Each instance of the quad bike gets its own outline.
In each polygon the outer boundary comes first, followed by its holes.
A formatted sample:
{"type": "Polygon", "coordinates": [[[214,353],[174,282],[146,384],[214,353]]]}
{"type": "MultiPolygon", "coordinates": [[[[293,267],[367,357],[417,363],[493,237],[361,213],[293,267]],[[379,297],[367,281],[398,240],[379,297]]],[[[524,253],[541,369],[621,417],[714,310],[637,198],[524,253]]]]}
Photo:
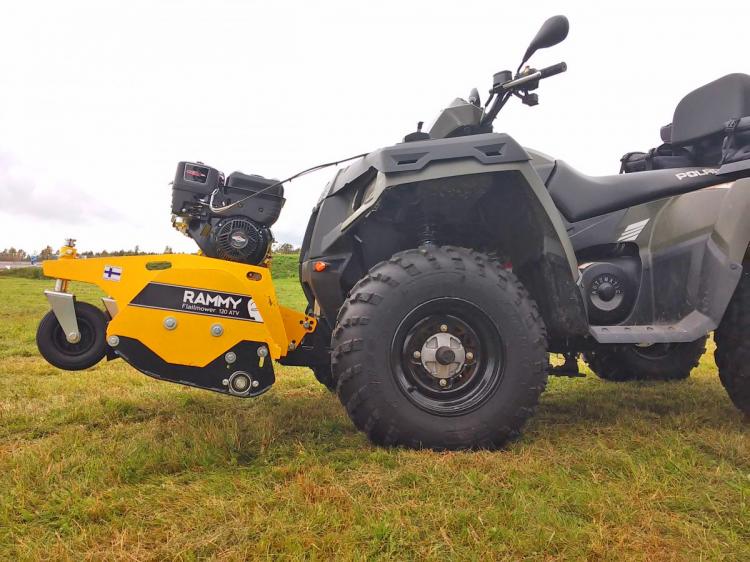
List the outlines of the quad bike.
{"type": "Polygon", "coordinates": [[[274,384],[274,363],[309,366],[321,382],[335,391],[355,425],[377,444],[448,449],[499,447],[517,436],[544,389],[549,371],[548,353],[562,353],[574,359],[582,352],[598,375],[609,379],[685,377],[703,352],[706,335],[715,330],[716,357],[722,382],[737,407],[750,414],[750,345],[743,331],[750,326],[750,118],[750,76],[735,73],[699,88],[681,100],[657,150],[623,158],[624,174],[592,178],[493,129],[498,112],[514,97],[533,107],[541,81],[567,70],[563,63],[538,70],[523,66],[537,50],[557,44],[567,36],[568,20],[557,15],[546,22],[530,45],[517,72],[498,71],[484,106],[477,91],[445,108],[427,133],[420,125],[400,143],[356,157],[328,183],[310,217],[300,255],[299,276],[309,305],[304,315],[278,305],[270,260],[271,231],[285,201],[282,182],[236,172],[228,176],[200,162],[180,162],[172,189],[174,225],[197,242],[203,255],[165,255],[77,259],[72,241],[62,249],[60,260],[44,262],[44,274],[57,279],[55,290],[46,293],[53,310],[40,323],[37,340],[42,355],[52,364],[69,370],[89,368],[103,358],[121,358],[152,377],[242,397],[258,396],[274,384]],[[70,280],[96,283],[106,294],[105,311],[77,301],[67,288],[70,280]]]}

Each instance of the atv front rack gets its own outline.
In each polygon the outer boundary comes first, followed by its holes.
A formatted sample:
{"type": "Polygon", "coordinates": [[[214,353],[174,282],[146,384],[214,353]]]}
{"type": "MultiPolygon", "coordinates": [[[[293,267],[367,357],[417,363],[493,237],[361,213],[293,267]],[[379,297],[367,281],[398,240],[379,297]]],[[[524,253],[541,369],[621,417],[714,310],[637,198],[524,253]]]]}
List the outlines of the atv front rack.
{"type": "Polygon", "coordinates": [[[278,305],[270,269],[194,255],[177,254],[80,259],[71,243],[60,251],[61,259],[43,262],[44,275],[56,279],[55,291],[44,291],[52,308],[55,328],[37,336],[40,351],[51,350],[56,360],[51,362],[62,368],[82,369],[73,359],[96,346],[97,338],[106,342],[97,361],[106,355],[110,358],[120,357],[147,375],[160,379],[240,396],[256,396],[269,388],[275,381],[271,359],[281,359],[298,347],[305,336],[315,330],[317,319],[278,305]],[[106,334],[91,333],[97,322],[87,321],[78,310],[82,306],[69,291],[69,280],[95,284],[109,296],[102,298],[106,311],[106,334]]]}

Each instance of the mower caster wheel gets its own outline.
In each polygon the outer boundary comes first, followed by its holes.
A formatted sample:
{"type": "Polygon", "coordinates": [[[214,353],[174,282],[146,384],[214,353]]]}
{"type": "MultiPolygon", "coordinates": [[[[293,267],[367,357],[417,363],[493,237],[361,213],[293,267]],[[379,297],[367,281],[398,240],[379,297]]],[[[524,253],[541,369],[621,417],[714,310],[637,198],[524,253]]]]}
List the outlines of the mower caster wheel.
{"type": "Polygon", "coordinates": [[[71,371],[87,369],[95,365],[106,355],[106,335],[107,319],[103,312],[91,304],[80,302],[75,302],[75,311],[80,337],[76,343],[71,343],[66,339],[66,335],[53,311],[48,312],[42,319],[37,329],[36,340],[39,351],[46,361],[58,368],[71,371]]]}

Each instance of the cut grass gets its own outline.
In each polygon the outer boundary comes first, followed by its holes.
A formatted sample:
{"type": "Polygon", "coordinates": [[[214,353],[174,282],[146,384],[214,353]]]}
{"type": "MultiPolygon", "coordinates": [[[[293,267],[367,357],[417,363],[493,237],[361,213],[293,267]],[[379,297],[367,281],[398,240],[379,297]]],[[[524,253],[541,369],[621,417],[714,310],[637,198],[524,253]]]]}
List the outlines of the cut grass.
{"type": "MultiPolygon", "coordinates": [[[[687,382],[610,384],[590,375],[582,379],[553,379],[522,439],[503,452],[441,453],[373,448],[352,426],[334,396],[317,384],[308,369],[278,367],[276,387],[258,399],[244,400],[152,380],[117,360],[78,374],[52,368],[37,356],[34,340],[35,325],[48,308],[41,292],[51,282],[3,277],[0,286],[0,559],[227,559],[266,558],[497,559],[750,560],[750,452],[746,428],[720,386],[710,354],[687,382]]],[[[300,309],[304,303],[296,279],[280,278],[275,282],[281,302],[300,309]]],[[[96,304],[99,293],[86,285],[75,285],[78,297],[96,304]]]]}

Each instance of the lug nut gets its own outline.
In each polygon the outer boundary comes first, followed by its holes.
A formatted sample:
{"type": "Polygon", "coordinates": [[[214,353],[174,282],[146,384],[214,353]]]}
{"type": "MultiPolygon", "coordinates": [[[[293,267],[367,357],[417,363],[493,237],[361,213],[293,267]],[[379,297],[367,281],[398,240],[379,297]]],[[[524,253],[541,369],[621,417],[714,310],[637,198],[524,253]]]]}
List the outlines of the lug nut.
{"type": "Polygon", "coordinates": [[[218,323],[212,325],[210,331],[212,336],[217,337],[221,336],[222,335],[224,331],[223,327],[219,324],[218,323]]]}
{"type": "Polygon", "coordinates": [[[222,385],[224,386],[228,386],[229,384],[229,380],[227,379],[223,379],[222,381],[222,385]]]}
{"type": "Polygon", "coordinates": [[[69,332],[71,333],[67,334],[66,339],[69,343],[74,344],[78,343],[80,340],[80,333],[76,332],[69,332]]]}
{"type": "Polygon", "coordinates": [[[169,316],[164,319],[163,324],[164,328],[168,330],[174,330],[177,326],[177,322],[176,318],[169,316]]]}
{"type": "Polygon", "coordinates": [[[468,361],[472,361],[474,360],[474,356],[473,352],[467,352],[465,356],[466,360],[468,361]]]}
{"type": "Polygon", "coordinates": [[[413,358],[416,360],[420,360],[421,358],[421,352],[419,351],[414,351],[413,354],[413,358]]]}
{"type": "Polygon", "coordinates": [[[259,387],[259,381],[255,380],[253,380],[252,383],[252,387],[255,388],[259,387]]]}
{"type": "Polygon", "coordinates": [[[111,335],[113,336],[109,336],[108,340],[107,340],[110,347],[116,347],[119,345],[120,341],[119,337],[115,335],[111,335]]]}
{"type": "Polygon", "coordinates": [[[446,324],[442,324],[440,327],[440,331],[443,332],[447,332],[448,330],[448,326],[446,324]]]}
{"type": "Polygon", "coordinates": [[[439,381],[439,385],[442,387],[446,387],[448,383],[447,379],[440,379],[439,381]]]}
{"type": "Polygon", "coordinates": [[[225,359],[226,363],[231,364],[232,364],[236,361],[237,357],[235,353],[230,351],[225,354],[225,359]]]}

